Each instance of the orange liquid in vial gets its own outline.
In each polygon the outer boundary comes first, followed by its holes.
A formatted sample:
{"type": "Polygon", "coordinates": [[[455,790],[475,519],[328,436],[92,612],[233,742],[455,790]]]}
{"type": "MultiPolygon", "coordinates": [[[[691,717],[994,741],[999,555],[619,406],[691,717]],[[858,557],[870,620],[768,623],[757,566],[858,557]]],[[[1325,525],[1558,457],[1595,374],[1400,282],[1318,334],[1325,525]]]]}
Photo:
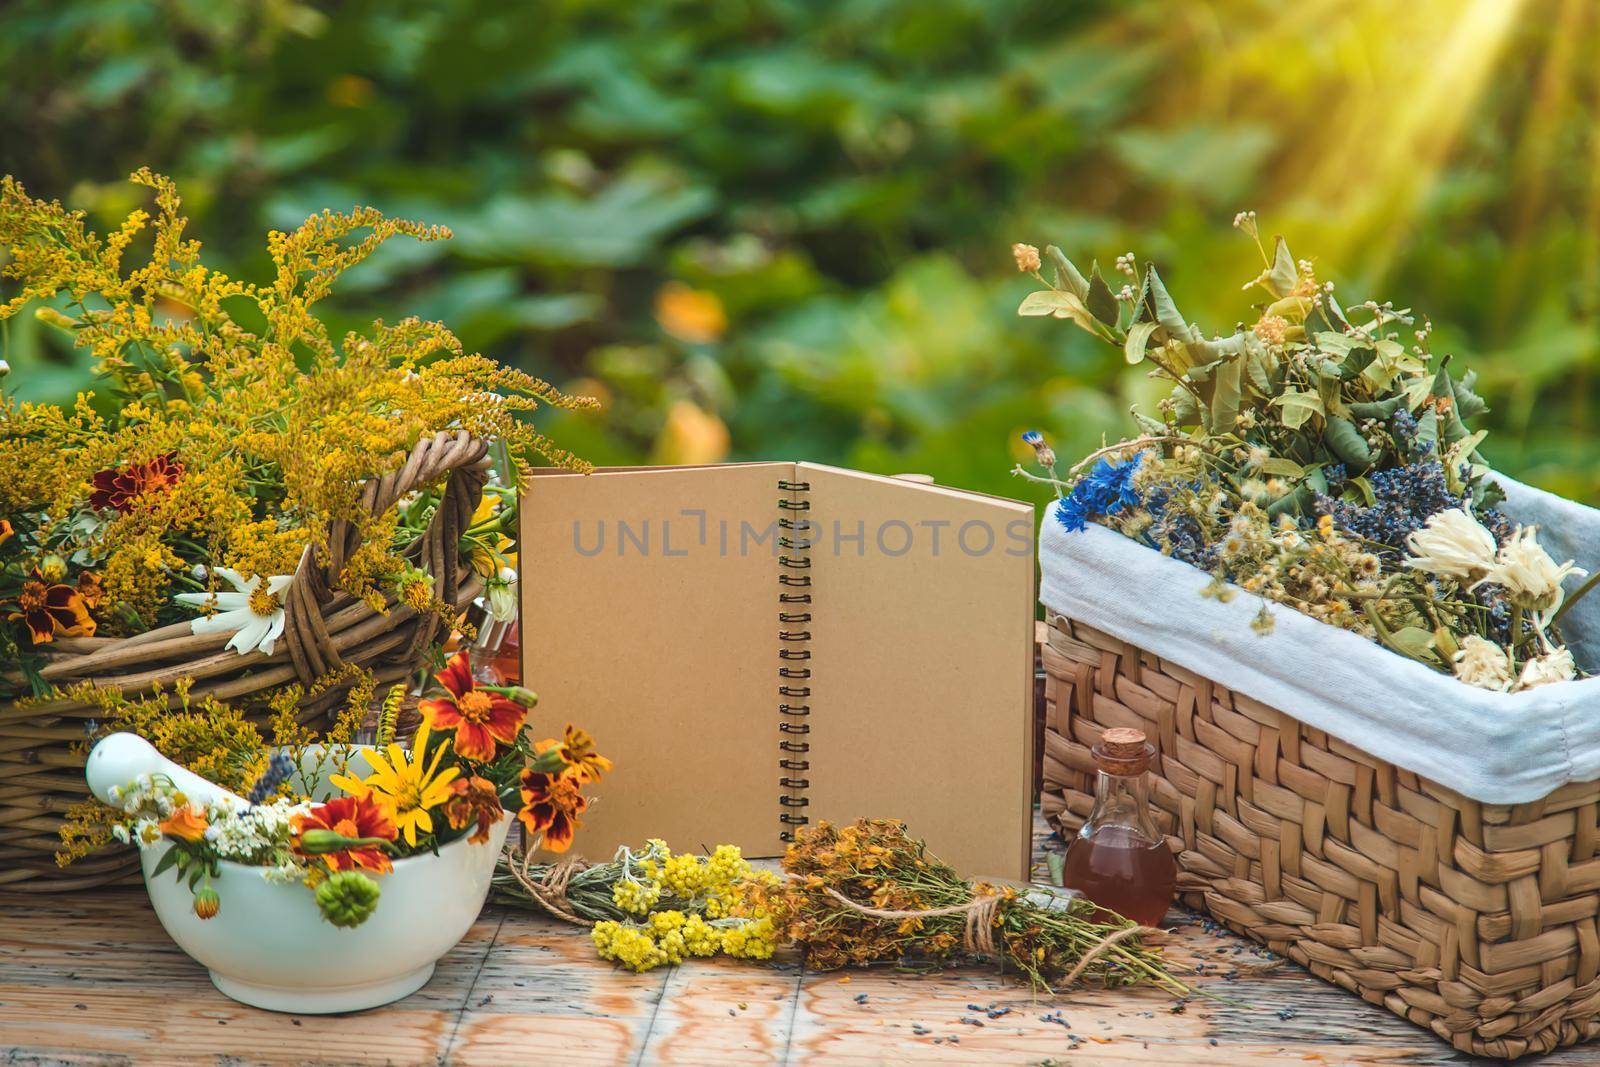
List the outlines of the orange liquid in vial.
{"type": "Polygon", "coordinates": [[[1153,843],[1131,829],[1112,825],[1099,828],[1090,838],[1080,838],[1071,843],[1065,858],[1063,884],[1079,891],[1097,905],[1142,925],[1156,927],[1160,925],[1174,897],[1177,868],[1175,859],[1165,842],[1153,843]]]}

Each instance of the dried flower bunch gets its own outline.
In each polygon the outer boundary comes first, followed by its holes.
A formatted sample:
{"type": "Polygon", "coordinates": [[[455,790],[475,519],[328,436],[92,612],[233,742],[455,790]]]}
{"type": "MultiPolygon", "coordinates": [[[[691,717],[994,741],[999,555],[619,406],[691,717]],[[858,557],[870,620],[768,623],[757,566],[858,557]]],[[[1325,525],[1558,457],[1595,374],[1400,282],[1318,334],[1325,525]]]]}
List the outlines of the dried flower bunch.
{"type": "Polygon", "coordinates": [[[591,923],[591,938],[600,957],[640,972],[720,953],[734,958],[768,959],[775,949],[775,925],[755,902],[751,887],[776,883],[773,873],[754,870],[736,846],[720,845],[708,856],[672,852],[664,841],[652,838],[643,849],[620,848],[612,861],[572,871],[557,865],[528,863],[525,856],[508,858],[494,880],[500,900],[540,908],[568,919],[591,923]]]}
{"type": "MultiPolygon", "coordinates": [[[[268,749],[248,722],[226,736],[229,758],[218,759],[216,724],[224,717],[214,705],[205,714],[153,716],[153,735],[193,759],[212,781],[240,794],[202,804],[189,799],[168,777],[146,775],[112,791],[117,810],[111,834],[142,849],[164,849],[154,875],[171,870],[189,883],[198,917],[212,919],[222,908],[223,861],[265,869],[269,881],[302,882],[313,891],[323,918],[337,926],[357,926],[371,914],[381,897],[380,877],[392,872],[393,859],[432,852],[458,839],[485,847],[495,826],[511,811],[543,846],[557,853],[568,849],[588,801],[583,790],[611,767],[584,731],[568,725],[563,736],[532,744],[524,717],[536,699],[524,688],[482,684],[471,677],[467,653],[461,652],[434,677],[439,694],[420,703],[424,721],[409,746],[381,733],[376,746],[364,752],[367,774],[352,771],[354,749],[344,744],[312,751],[304,735],[287,748],[268,749]],[[247,783],[245,768],[260,768],[247,783]],[[324,777],[328,787],[309,792],[324,777]]],[[[381,731],[393,731],[393,709],[406,689],[402,684],[389,693],[381,731]]],[[[293,734],[295,700],[285,697],[279,734],[293,734]]],[[[147,712],[160,702],[150,699],[137,705],[147,712]]]]}
{"type": "Polygon", "coordinates": [[[974,945],[1026,976],[1035,987],[1051,992],[1081,979],[1115,987],[1148,981],[1181,995],[1191,991],[1164,967],[1160,953],[1140,942],[1141,928],[1121,920],[1099,921],[1096,907],[1083,897],[1064,898],[1042,888],[1025,893],[1011,887],[970,883],[912,839],[901,821],[864,819],[843,827],[824,821],[798,832],[784,859],[785,881],[754,885],[755,904],[771,915],[784,941],[803,948],[808,964],[824,970],[911,958],[938,963],[974,950],[974,945]]]}
{"type": "MultiPolygon", "coordinates": [[[[1213,339],[1181,316],[1154,266],[1120,255],[1115,267],[1127,280],[1115,291],[1095,266],[1087,277],[1053,245],[1045,251],[1054,275],[1046,280],[1037,248],[1014,245],[1017,267],[1044,285],[1023,300],[1019,313],[1070,319],[1173,386],[1154,417],[1135,412],[1139,436],[1100,449],[1058,477],[1055,456],[1038,432],[1024,434],[1046,474],[1017,473],[1056,488],[1053,516],[1070,532],[1098,523],[1214,575],[1206,594],[1230,599],[1234,585],[1358,634],[1473,685],[1507,692],[1574,678],[1579,671],[1558,630],[1560,616],[1593,582],[1568,597],[1562,581],[1584,573],[1569,561],[1558,564],[1539,544],[1536,528],[1519,526],[1497,508],[1505,495],[1477,450],[1487,434],[1467,424],[1488,408],[1473,390],[1473,372],[1453,376],[1449,358],[1430,351],[1431,325],[1384,301],[1344,308],[1310,261],[1294,259],[1281,236],[1267,253],[1252,212],[1237,215],[1235,225],[1257,243],[1265,268],[1244,288],[1262,291],[1255,322],[1213,339]]],[[[1274,624],[1265,605],[1253,625],[1264,633],[1274,624]]]]}
{"type": "MultiPolygon", "coordinates": [[[[441,431],[465,431],[502,446],[500,475],[509,487],[534,455],[575,468],[583,465],[534,429],[526,416],[542,405],[587,409],[593,400],[565,396],[546,383],[472,353],[443,325],[410,318],[335,339],[314,311],[339,277],[397,234],[428,242],[450,236],[444,228],[387,218],[370,208],[317,215],[292,232],[269,234],[267,250],[276,273],[265,285],[242,282],[204,267],[170,180],[142,169],[131,180],[155,191],[155,217],[140,209],[104,237],[88,230],[83,214],[30,196],[9,176],[0,181],[0,276],[18,285],[0,298],[0,320],[36,303],[38,318],[70,332],[95,363],[102,385],[68,409],[19,401],[0,390],[0,658],[17,664],[40,692],[34,671],[46,647],[63,638],[130,635],[201,614],[196,630],[234,631],[237,651],[272,651],[283,628],[283,594],[305,551],[323,552],[330,519],[356,523],[362,540],[344,565],[340,589],[380,609],[386,597],[419,585],[402,558],[436,501],[427,492],[382,516],[367,515],[358,500],[364,481],[397,469],[419,440],[441,431]],[[150,242],[149,262],[127,270],[124,257],[142,239],[150,242]]],[[[506,561],[485,550],[507,526],[477,529],[463,549],[495,581],[506,561]]]]}

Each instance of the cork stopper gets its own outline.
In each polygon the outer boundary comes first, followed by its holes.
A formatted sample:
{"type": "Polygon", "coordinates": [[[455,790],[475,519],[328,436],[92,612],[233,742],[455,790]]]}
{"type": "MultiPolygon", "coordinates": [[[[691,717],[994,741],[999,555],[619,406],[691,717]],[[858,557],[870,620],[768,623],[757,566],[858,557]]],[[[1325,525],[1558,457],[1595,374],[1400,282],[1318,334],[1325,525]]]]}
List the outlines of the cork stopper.
{"type": "Polygon", "coordinates": [[[1093,747],[1092,752],[1100,769],[1108,773],[1127,776],[1141,774],[1147,771],[1155,754],[1155,748],[1148,742],[1144,733],[1137,729],[1116,727],[1105,730],[1099,743],[1093,747]]]}

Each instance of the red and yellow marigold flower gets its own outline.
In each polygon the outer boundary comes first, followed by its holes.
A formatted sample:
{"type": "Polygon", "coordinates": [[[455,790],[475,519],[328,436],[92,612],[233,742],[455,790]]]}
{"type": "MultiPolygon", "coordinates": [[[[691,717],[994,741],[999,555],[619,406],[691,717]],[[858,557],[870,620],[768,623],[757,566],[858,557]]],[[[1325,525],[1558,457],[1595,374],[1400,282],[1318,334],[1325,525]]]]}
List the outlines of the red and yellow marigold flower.
{"type": "Polygon", "coordinates": [[[11,610],[7,616],[10,621],[23,620],[35,644],[51,643],[56,637],[86,637],[95,635],[96,625],[82,594],[71,586],[49,583],[36,571],[10,602],[11,610]]]}
{"type": "Polygon", "coordinates": [[[373,796],[357,797],[346,796],[333,799],[291,819],[291,846],[297,854],[318,856],[335,872],[363,868],[380,874],[392,871],[392,862],[382,842],[393,842],[399,836],[386,804],[373,796]],[[330,834],[351,842],[344,847],[326,848],[330,834]]]}
{"type": "Polygon", "coordinates": [[[89,571],[85,571],[79,574],[76,591],[86,607],[91,610],[99,608],[105,597],[104,590],[97,575],[89,571]]]}
{"type": "Polygon", "coordinates": [[[580,791],[584,778],[570,770],[552,774],[527,769],[523,771],[521,795],[523,806],[518,816],[530,834],[543,834],[543,847],[553,852],[564,852],[570,847],[579,824],[577,817],[587,808],[589,800],[580,791]]]}
{"type": "Polygon", "coordinates": [[[124,513],[131,511],[138,498],[146,494],[165,491],[173,487],[184,473],[184,467],[174,451],[145,462],[135,463],[123,468],[102,470],[92,476],[93,489],[88,503],[96,510],[113,510],[124,513]]]}
{"type": "Polygon", "coordinates": [[[602,774],[612,769],[612,762],[594,751],[594,740],[586,731],[569,724],[561,740],[547,740],[537,745],[537,750],[542,753],[554,748],[562,761],[579,776],[588,781],[597,781],[602,774]]]}
{"type": "Polygon", "coordinates": [[[456,780],[451,783],[451,796],[443,807],[451,828],[460,830],[476,822],[476,828],[468,840],[474,844],[487,843],[491,829],[504,813],[495,784],[481,777],[473,776],[456,780]]]}
{"type": "Polygon", "coordinates": [[[526,713],[524,706],[498,693],[478,688],[471,675],[467,654],[460,651],[449,660],[446,667],[434,677],[447,690],[448,696],[421,700],[418,709],[430,728],[438,730],[454,730],[453,746],[456,753],[463,759],[486,761],[494,758],[498,744],[514,743],[526,713]]]}

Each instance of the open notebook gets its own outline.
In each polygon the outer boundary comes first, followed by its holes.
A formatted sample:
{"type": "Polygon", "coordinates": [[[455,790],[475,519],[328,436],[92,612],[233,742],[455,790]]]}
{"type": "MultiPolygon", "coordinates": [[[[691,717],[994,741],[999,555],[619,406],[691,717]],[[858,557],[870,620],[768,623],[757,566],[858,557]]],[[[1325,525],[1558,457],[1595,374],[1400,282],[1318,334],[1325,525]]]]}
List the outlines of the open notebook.
{"type": "Polygon", "coordinates": [[[776,855],[796,828],[820,819],[898,818],[964,874],[1025,878],[1030,848],[1034,517],[1029,505],[913,481],[805,463],[760,462],[717,466],[603,469],[589,475],[537,470],[523,499],[520,549],[524,678],[541,698],[534,716],[553,726],[571,721],[587,727],[617,768],[599,784],[575,847],[588,860],[608,859],[617,846],[659,836],[682,851],[732,842],[751,856],[776,855]]]}

